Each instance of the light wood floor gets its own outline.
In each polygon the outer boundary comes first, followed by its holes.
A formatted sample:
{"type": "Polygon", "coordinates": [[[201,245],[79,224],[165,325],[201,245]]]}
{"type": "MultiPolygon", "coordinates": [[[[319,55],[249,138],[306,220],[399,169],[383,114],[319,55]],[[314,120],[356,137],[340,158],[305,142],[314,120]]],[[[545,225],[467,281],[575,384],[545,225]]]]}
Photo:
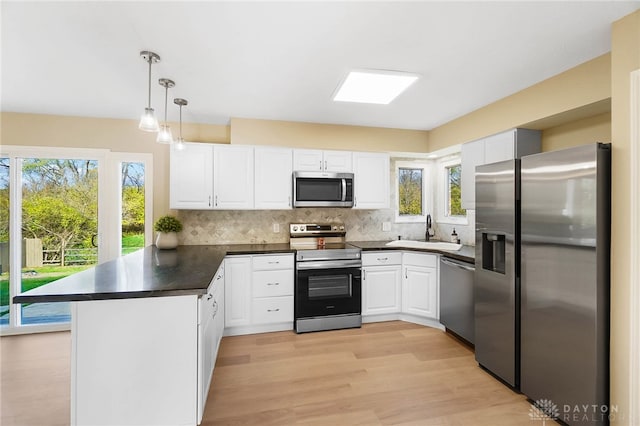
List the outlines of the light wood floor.
{"type": "MultiPolygon", "coordinates": [[[[292,332],[284,332],[223,338],[204,417],[203,425],[402,425],[532,425],[529,415],[530,406],[524,396],[513,392],[477,366],[469,349],[441,331],[404,322],[365,324],[361,329],[344,330],[297,335],[292,332]]],[[[2,352],[1,425],[15,425],[61,425],[69,423],[69,383],[70,333],[51,333],[38,335],[5,337],[1,338],[2,352]]]]}

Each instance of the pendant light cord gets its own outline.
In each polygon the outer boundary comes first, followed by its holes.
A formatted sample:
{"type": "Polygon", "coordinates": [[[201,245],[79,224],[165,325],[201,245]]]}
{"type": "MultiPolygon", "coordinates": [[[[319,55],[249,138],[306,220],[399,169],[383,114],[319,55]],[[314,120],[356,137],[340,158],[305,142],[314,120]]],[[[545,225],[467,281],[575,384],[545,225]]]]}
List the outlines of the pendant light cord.
{"type": "Polygon", "coordinates": [[[148,108],[151,108],[151,72],[152,58],[150,55],[148,61],[149,66],[148,77],[148,108]]]}
{"type": "Polygon", "coordinates": [[[165,106],[164,123],[166,127],[167,125],[167,107],[168,89],[168,85],[165,85],[165,106]]]}

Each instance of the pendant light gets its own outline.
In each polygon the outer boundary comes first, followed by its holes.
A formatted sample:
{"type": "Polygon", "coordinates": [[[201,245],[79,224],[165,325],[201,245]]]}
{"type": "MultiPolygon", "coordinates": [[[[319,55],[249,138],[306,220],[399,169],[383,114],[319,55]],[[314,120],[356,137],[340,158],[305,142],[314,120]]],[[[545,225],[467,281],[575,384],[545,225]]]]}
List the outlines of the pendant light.
{"type": "Polygon", "coordinates": [[[179,137],[176,143],[176,149],[181,150],[185,148],[183,136],[182,138],[182,107],[187,105],[188,101],[184,99],[180,98],[175,98],[174,103],[180,107],[179,130],[179,137]]]}
{"type": "Polygon", "coordinates": [[[155,117],[154,110],[151,106],[151,65],[160,61],[160,56],[154,52],[148,51],[140,51],[140,57],[148,63],[148,103],[140,120],[139,129],[149,132],[155,132],[159,131],[157,118],[155,117]]]}
{"type": "Polygon", "coordinates": [[[173,143],[173,138],[172,134],[171,129],[167,121],[167,109],[168,89],[175,86],[175,82],[169,79],[161,78],[158,83],[165,88],[165,104],[164,123],[160,127],[156,141],[157,143],[168,144],[173,143]]]}

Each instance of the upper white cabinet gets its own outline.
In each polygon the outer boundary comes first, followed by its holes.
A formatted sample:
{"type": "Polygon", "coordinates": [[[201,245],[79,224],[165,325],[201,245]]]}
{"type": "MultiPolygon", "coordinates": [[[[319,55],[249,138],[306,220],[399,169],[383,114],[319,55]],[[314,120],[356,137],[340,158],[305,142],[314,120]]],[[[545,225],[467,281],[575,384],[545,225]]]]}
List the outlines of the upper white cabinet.
{"type": "Polygon", "coordinates": [[[353,152],[354,192],[354,208],[361,209],[380,209],[389,208],[390,202],[390,163],[389,154],[383,153],[353,152]]]}
{"type": "Polygon", "coordinates": [[[215,209],[231,210],[248,209],[252,209],[254,205],[254,166],[253,147],[238,145],[214,145],[213,188],[214,195],[213,204],[215,209]]]}
{"type": "Polygon", "coordinates": [[[255,147],[255,209],[290,209],[292,206],[292,174],[293,166],[292,159],[294,150],[287,148],[255,147]]]}
{"type": "Polygon", "coordinates": [[[329,151],[317,150],[295,149],[293,152],[293,171],[315,171],[338,172],[352,172],[352,152],[348,151],[329,151]]]}
{"type": "Polygon", "coordinates": [[[475,170],[477,166],[512,159],[520,158],[526,155],[537,153],[541,151],[541,132],[537,130],[523,129],[513,129],[508,131],[463,144],[461,152],[461,163],[462,167],[461,186],[462,207],[466,209],[475,209],[475,170]]]}
{"type": "Polygon", "coordinates": [[[178,150],[175,145],[171,145],[170,160],[170,208],[175,209],[211,209],[213,198],[213,155],[214,149],[212,144],[196,143],[185,143],[183,150],[178,150]]]}

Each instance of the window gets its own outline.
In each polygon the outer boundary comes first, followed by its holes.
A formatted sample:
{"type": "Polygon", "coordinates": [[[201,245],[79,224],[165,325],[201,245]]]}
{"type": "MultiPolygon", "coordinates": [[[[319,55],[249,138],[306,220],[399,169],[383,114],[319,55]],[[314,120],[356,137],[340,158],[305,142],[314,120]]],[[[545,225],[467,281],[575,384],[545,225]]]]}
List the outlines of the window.
{"type": "Polygon", "coordinates": [[[70,305],[64,302],[48,303],[13,304],[11,300],[17,294],[79,272],[90,267],[150,244],[151,240],[151,186],[152,158],[150,154],[114,153],[98,149],[84,149],[2,146],[0,158],[0,331],[4,334],[69,329],[70,305]]]}
{"type": "Polygon", "coordinates": [[[438,183],[438,222],[454,224],[468,224],[466,210],[461,207],[461,170],[460,155],[454,155],[438,161],[437,165],[438,183]]]}
{"type": "Polygon", "coordinates": [[[461,165],[459,164],[445,167],[446,179],[446,197],[445,216],[466,216],[466,210],[462,208],[461,203],[461,165]]]}
{"type": "Polygon", "coordinates": [[[405,161],[396,163],[396,189],[397,193],[396,202],[396,222],[425,222],[429,207],[427,186],[428,182],[427,178],[429,171],[428,165],[422,163],[405,161]]]}

